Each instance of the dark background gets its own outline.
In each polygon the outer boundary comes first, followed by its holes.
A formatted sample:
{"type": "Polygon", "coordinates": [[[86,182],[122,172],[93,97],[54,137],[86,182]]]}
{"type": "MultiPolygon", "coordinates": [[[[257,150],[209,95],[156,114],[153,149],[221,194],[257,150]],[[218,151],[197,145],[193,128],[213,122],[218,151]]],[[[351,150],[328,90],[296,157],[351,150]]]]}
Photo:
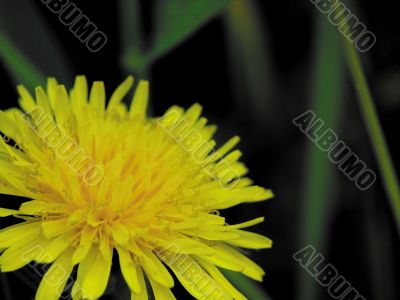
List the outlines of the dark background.
{"type": "MultiPolygon", "coordinates": [[[[268,51],[268,78],[255,77],[268,87],[268,93],[257,98],[264,102],[257,106],[249,98],[245,87],[241,88],[240,75],[232,62],[232,44],[227,36],[224,12],[209,21],[191,36],[158,60],[145,71],[137,72],[121,67],[121,38],[118,25],[119,12],[116,1],[74,1],[108,37],[108,44],[99,53],[92,53],[39,1],[31,1],[51,33],[55,36],[73,74],[85,74],[89,80],[105,80],[108,96],[129,72],[151,82],[151,107],[154,115],[159,115],[174,103],[186,108],[196,101],[204,106],[204,114],[213,123],[218,124],[217,140],[220,144],[237,133],[242,139],[239,147],[244,153],[243,160],[251,170],[249,176],[258,184],[273,189],[276,197],[266,202],[242,206],[222,212],[231,224],[264,215],[267,221],[254,229],[273,239],[274,247],[267,251],[251,252],[251,256],[266,270],[267,274],[262,286],[272,299],[299,299],[301,278],[308,278],[316,292],[313,299],[331,299],[324,288],[320,287],[291,257],[294,253],[311,242],[300,232],[307,214],[304,210],[305,187],[309,181],[307,155],[314,146],[292,123],[292,119],[312,107],[312,97],[315,82],[316,46],[319,12],[309,1],[254,1],[260,23],[257,30],[262,32],[263,49],[268,51]]],[[[324,197],[320,201],[328,201],[323,224],[313,224],[323,231],[323,242],[315,247],[367,299],[399,299],[399,241],[389,204],[359,109],[355,93],[345,64],[343,64],[343,92],[337,122],[336,132],[368,166],[378,174],[378,180],[370,190],[361,191],[334,166],[329,166],[334,182],[324,197]]],[[[400,105],[400,20],[393,1],[358,1],[353,4],[354,12],[377,37],[377,44],[368,52],[361,55],[365,69],[393,159],[398,171],[400,162],[398,137],[400,105]]],[[[10,290],[13,299],[30,299],[35,293],[28,285],[27,272],[19,271],[3,277],[1,300],[6,298],[10,290]]],[[[0,60],[1,109],[16,106],[15,82],[6,65],[0,60]]],[[[149,47],[154,28],[153,1],[142,1],[142,12],[145,38],[144,48],[149,47]]],[[[27,55],[40,47],[45,57],[50,45],[29,45],[26,41],[32,40],[32,32],[16,18],[15,29],[25,43],[21,51],[27,55]]],[[[126,291],[118,276],[114,274],[109,295],[103,298],[121,299],[126,291]]],[[[18,207],[22,199],[2,196],[1,207],[18,207]]],[[[178,299],[190,299],[178,284],[174,291],[178,299]]],[[[0,0],[2,12],[20,1],[0,0]]],[[[45,75],[57,75],[58,70],[45,66],[45,75]]],[[[74,78],[58,78],[70,86],[74,78]]],[[[2,220],[2,225],[9,224],[14,220],[2,220]]],[[[254,56],[252,62],[257,65],[258,57],[254,56]]]]}

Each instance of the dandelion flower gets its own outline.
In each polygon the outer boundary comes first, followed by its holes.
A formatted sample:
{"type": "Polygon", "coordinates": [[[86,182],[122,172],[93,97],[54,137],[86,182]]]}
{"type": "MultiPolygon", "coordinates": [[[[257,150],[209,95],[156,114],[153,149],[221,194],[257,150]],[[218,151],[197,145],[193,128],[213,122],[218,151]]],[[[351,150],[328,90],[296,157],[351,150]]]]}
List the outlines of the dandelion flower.
{"type": "Polygon", "coordinates": [[[148,295],[154,294],[155,299],[176,299],[170,290],[174,285],[173,274],[194,298],[201,299],[246,299],[221,273],[220,268],[240,272],[255,280],[262,281],[264,271],[241,252],[240,248],[255,249],[270,248],[272,243],[268,238],[242,229],[263,222],[263,217],[230,226],[218,211],[244,203],[264,200],[273,196],[271,191],[255,185],[245,176],[247,169],[239,160],[241,152],[233,149],[240,139],[236,136],[216,150],[213,137],[216,127],[207,124],[207,120],[201,116],[201,107],[197,103],[186,110],[173,105],[162,117],[153,118],[146,115],[149,87],[146,81],[139,82],[129,109],[122,101],[133,85],[133,78],[129,77],[114,91],[106,106],[106,94],[103,82],[95,82],[89,92],[85,76],[78,76],[70,93],[52,77],[48,81],[47,90],[37,86],[34,98],[24,86],[18,86],[20,108],[0,111],[0,181],[0,193],[27,198],[19,209],[0,208],[0,217],[15,216],[23,221],[0,231],[0,267],[2,272],[10,272],[32,263],[49,265],[36,292],[36,299],[43,300],[57,299],[68,289],[74,299],[97,299],[103,295],[108,283],[114,255],[134,300],[148,299],[148,295]]]}

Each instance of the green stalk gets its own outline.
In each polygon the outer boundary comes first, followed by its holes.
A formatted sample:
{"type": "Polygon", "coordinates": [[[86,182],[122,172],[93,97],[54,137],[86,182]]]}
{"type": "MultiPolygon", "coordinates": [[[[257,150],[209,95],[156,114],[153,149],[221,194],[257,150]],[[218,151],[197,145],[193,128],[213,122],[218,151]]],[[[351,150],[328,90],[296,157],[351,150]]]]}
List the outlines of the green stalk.
{"type": "Polygon", "coordinates": [[[395,220],[397,224],[397,228],[400,234],[400,192],[397,175],[393,165],[391,157],[379,119],[378,115],[376,111],[372,97],[362,66],[359,56],[354,47],[350,42],[344,39],[344,46],[348,64],[358,97],[358,101],[364,121],[374,152],[382,178],[383,184],[390,202],[395,220]]]}

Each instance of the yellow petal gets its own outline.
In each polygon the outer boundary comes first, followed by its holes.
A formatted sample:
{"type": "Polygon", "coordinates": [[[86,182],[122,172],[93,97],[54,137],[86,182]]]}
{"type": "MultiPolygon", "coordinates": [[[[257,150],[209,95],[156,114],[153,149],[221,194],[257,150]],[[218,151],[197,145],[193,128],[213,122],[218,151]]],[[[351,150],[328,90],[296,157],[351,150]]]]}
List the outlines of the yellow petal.
{"type": "Polygon", "coordinates": [[[213,158],[208,162],[213,162],[221,158],[239,143],[240,139],[240,137],[236,136],[227,141],[224,145],[217,150],[212,156],[213,158]]]}
{"type": "Polygon", "coordinates": [[[196,228],[191,231],[186,231],[181,233],[183,233],[200,238],[202,238],[210,241],[214,240],[221,241],[235,240],[239,238],[241,236],[237,233],[232,232],[234,231],[227,231],[225,227],[219,226],[205,226],[202,228],[196,228]]]}
{"type": "Polygon", "coordinates": [[[132,293],[131,296],[131,300],[148,300],[148,296],[146,284],[143,273],[142,269],[140,266],[136,266],[136,273],[138,277],[140,289],[140,293],[132,293]]]}
{"type": "Polygon", "coordinates": [[[75,251],[73,255],[72,262],[74,265],[79,263],[84,259],[85,259],[91,249],[92,243],[97,232],[97,229],[89,225],[87,225],[82,229],[80,243],[78,247],[75,251]]]}
{"type": "Polygon", "coordinates": [[[108,233],[102,232],[100,232],[100,245],[99,249],[105,260],[108,261],[112,255],[112,249],[110,243],[110,239],[108,233]]]}
{"type": "Polygon", "coordinates": [[[171,275],[164,265],[162,263],[159,258],[150,251],[146,249],[142,249],[145,255],[142,264],[144,269],[149,277],[153,278],[156,281],[162,285],[166,287],[171,288],[174,286],[174,281],[171,275]]]}
{"type": "Polygon", "coordinates": [[[1,230],[0,233],[0,249],[8,247],[15,243],[28,237],[28,236],[38,234],[40,231],[40,222],[22,222],[24,223],[17,224],[6,228],[1,230]]]}
{"type": "Polygon", "coordinates": [[[213,277],[213,278],[233,299],[238,300],[246,300],[247,298],[236,289],[214,265],[207,262],[199,258],[195,260],[207,271],[209,275],[213,277]]]}
{"type": "Polygon", "coordinates": [[[113,226],[112,234],[113,238],[116,243],[121,245],[125,245],[128,243],[130,236],[130,234],[126,227],[122,225],[118,220],[113,226]]]}
{"type": "Polygon", "coordinates": [[[57,100],[55,104],[55,113],[56,119],[58,124],[66,128],[71,127],[72,125],[72,112],[68,94],[66,89],[64,85],[59,85],[57,89],[57,100]]]}
{"type": "Polygon", "coordinates": [[[10,209],[2,208],[0,208],[0,217],[5,217],[13,215],[19,213],[19,211],[10,209]]]}
{"type": "Polygon", "coordinates": [[[82,284],[83,280],[87,275],[95,261],[98,253],[98,248],[96,247],[91,247],[88,254],[85,259],[83,259],[78,268],[77,277],[72,289],[71,294],[72,298],[75,300],[81,300],[82,298],[82,284]]]}
{"type": "Polygon", "coordinates": [[[172,300],[176,299],[174,295],[172,293],[170,289],[160,284],[156,281],[149,277],[149,280],[154,293],[155,297],[156,300],[172,300]]]}
{"type": "Polygon", "coordinates": [[[214,250],[207,245],[199,241],[197,241],[191,238],[183,238],[185,239],[181,239],[173,240],[162,246],[168,248],[170,247],[168,246],[173,246],[170,251],[174,251],[175,246],[180,250],[178,250],[180,253],[189,254],[205,255],[209,255],[213,254],[214,250]]]}
{"type": "Polygon", "coordinates": [[[87,103],[88,93],[88,86],[87,81],[85,76],[76,76],[74,87],[71,94],[71,105],[73,110],[77,115],[78,117],[82,117],[82,109],[85,105],[87,103]]]}
{"type": "Polygon", "coordinates": [[[17,88],[19,94],[21,98],[20,97],[19,103],[22,109],[26,112],[28,112],[34,109],[36,105],[36,103],[35,101],[29,92],[26,88],[26,87],[22,85],[18,85],[17,88]]]}
{"type": "MultiPolygon", "coordinates": [[[[7,136],[7,137],[15,139],[16,136],[21,136],[17,123],[11,118],[3,111],[0,110],[0,132],[1,132],[7,136]]],[[[19,142],[18,140],[15,141],[19,142]]]]}
{"type": "Polygon", "coordinates": [[[105,290],[107,286],[110,274],[111,267],[112,263],[112,254],[108,260],[105,260],[103,255],[99,252],[98,252],[95,260],[83,279],[82,290],[83,298],[93,299],[97,299],[101,297],[105,290]]]}
{"type": "Polygon", "coordinates": [[[34,200],[27,202],[23,203],[20,207],[20,212],[24,214],[31,215],[43,215],[58,211],[63,211],[62,208],[63,207],[59,204],[54,203],[50,203],[43,201],[38,200],[34,200]]]}
{"type": "Polygon", "coordinates": [[[103,115],[105,107],[106,96],[104,82],[100,81],[93,82],[93,86],[91,90],[89,103],[92,108],[98,115],[100,117],[103,115]]]}
{"type": "Polygon", "coordinates": [[[197,103],[195,103],[185,112],[184,117],[191,127],[196,121],[197,121],[201,114],[202,110],[202,106],[197,103]]]}
{"type": "Polygon", "coordinates": [[[38,233],[36,234],[27,236],[27,237],[12,244],[7,250],[3,252],[0,258],[1,272],[7,272],[14,271],[26,265],[31,261],[33,256],[37,254],[36,251],[39,251],[37,246],[40,242],[41,239],[38,233]]]}
{"type": "Polygon", "coordinates": [[[230,231],[230,232],[238,234],[240,236],[236,239],[234,239],[226,241],[228,243],[232,245],[244,248],[253,249],[262,249],[271,248],[272,246],[272,242],[270,239],[259,234],[254,233],[235,229],[230,231]]]}
{"type": "Polygon", "coordinates": [[[249,277],[257,281],[262,281],[263,277],[265,273],[262,268],[255,263],[247,257],[238,251],[231,247],[222,243],[218,243],[212,247],[220,254],[215,257],[204,257],[205,260],[215,264],[221,267],[234,271],[240,272],[249,277]],[[231,261],[234,260],[240,266],[239,269],[233,269],[228,266],[226,267],[222,261],[223,259],[231,261]]]}
{"type": "Polygon", "coordinates": [[[56,108],[55,104],[57,101],[57,92],[58,84],[56,79],[52,77],[49,77],[47,81],[47,93],[50,104],[53,110],[56,108]]]}
{"type": "Polygon", "coordinates": [[[165,262],[173,271],[179,280],[185,288],[191,295],[197,299],[229,299],[223,289],[216,283],[214,279],[210,277],[198,263],[189,255],[181,254],[172,262],[167,259],[165,262]],[[212,296],[216,296],[215,298],[212,296]]]}
{"type": "Polygon", "coordinates": [[[70,229],[70,225],[68,223],[68,219],[58,219],[60,220],[45,221],[41,222],[42,231],[45,237],[50,238],[54,237],[60,234],[64,233],[70,229]]]}
{"type": "Polygon", "coordinates": [[[149,93],[149,82],[147,81],[140,81],[134,95],[133,99],[131,103],[130,112],[130,116],[141,115],[145,115],[148,103],[149,93]]]}
{"type": "Polygon", "coordinates": [[[34,300],[58,300],[60,297],[69,278],[73,268],[71,261],[72,254],[72,250],[68,250],[55,261],[46,273],[39,286],[34,300]]]}
{"type": "Polygon", "coordinates": [[[238,224],[226,226],[227,228],[234,229],[239,229],[253,226],[258,224],[264,222],[265,218],[264,217],[260,217],[249,221],[238,224]]]}
{"type": "Polygon", "coordinates": [[[24,196],[24,193],[20,191],[4,180],[3,180],[0,175],[0,193],[3,194],[20,196],[24,196]]]}
{"type": "Polygon", "coordinates": [[[137,272],[136,265],[133,260],[130,253],[126,249],[118,247],[117,250],[118,251],[121,270],[122,273],[126,282],[133,293],[139,293],[141,292],[141,288],[137,272]]]}
{"type": "Polygon", "coordinates": [[[131,88],[135,79],[131,76],[128,76],[128,77],[124,82],[119,85],[112,95],[109,102],[107,109],[109,111],[113,111],[111,110],[117,109],[122,100],[131,88]]]}
{"type": "Polygon", "coordinates": [[[39,107],[46,116],[51,117],[53,116],[51,107],[50,102],[46,93],[42,87],[37,87],[35,90],[37,103],[39,107]]]}
{"type": "Polygon", "coordinates": [[[50,263],[57,259],[58,256],[62,253],[70,246],[71,242],[72,234],[65,234],[59,236],[51,241],[43,250],[42,254],[37,258],[38,261],[42,263],[50,263]]]}
{"type": "Polygon", "coordinates": [[[205,191],[203,195],[205,197],[209,197],[215,209],[226,209],[232,207],[241,203],[256,202],[261,201],[272,198],[273,194],[271,190],[268,190],[258,186],[249,186],[251,187],[236,188],[231,190],[223,189],[217,189],[205,191]]]}

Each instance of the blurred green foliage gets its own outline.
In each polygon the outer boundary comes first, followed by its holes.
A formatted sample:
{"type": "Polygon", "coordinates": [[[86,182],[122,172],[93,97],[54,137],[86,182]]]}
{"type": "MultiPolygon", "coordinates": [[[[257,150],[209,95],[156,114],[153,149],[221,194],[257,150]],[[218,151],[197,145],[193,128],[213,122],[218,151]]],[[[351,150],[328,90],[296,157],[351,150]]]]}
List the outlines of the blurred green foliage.
{"type": "Polygon", "coordinates": [[[203,25],[212,18],[214,17],[223,10],[230,1],[231,0],[208,0],[198,1],[176,0],[167,1],[157,0],[156,2],[154,14],[154,35],[151,43],[151,47],[148,54],[150,60],[152,61],[166,53],[178,45],[195,32],[203,25]]]}
{"type": "Polygon", "coordinates": [[[74,75],[64,51],[51,29],[44,21],[35,5],[28,1],[15,1],[5,0],[0,2],[0,33],[2,37],[0,41],[0,57],[5,63],[12,74],[16,84],[23,83],[32,88],[40,84],[44,84],[46,76],[53,76],[63,79],[64,82],[71,83],[74,75]],[[45,77],[39,74],[45,74],[45,77]]]}
{"type": "Polygon", "coordinates": [[[123,61],[124,66],[127,70],[143,73],[147,73],[149,67],[158,59],[165,55],[195,33],[198,29],[212,18],[218,15],[226,6],[231,0],[208,0],[198,1],[176,0],[167,1],[159,0],[155,1],[153,16],[154,26],[150,41],[148,41],[149,47],[143,50],[143,35],[136,30],[142,26],[140,16],[132,10],[135,6],[137,13],[139,6],[138,1],[121,0],[120,5],[120,10],[124,11],[123,16],[123,27],[126,29],[122,29],[124,39],[128,39],[123,42],[127,47],[124,54],[123,61]],[[127,35],[130,31],[131,35],[127,35]]]}
{"type": "Polygon", "coordinates": [[[39,84],[45,83],[45,77],[12,43],[1,31],[0,33],[0,55],[5,64],[9,71],[12,75],[16,82],[23,83],[31,89],[35,87],[39,84]]]}
{"type": "Polygon", "coordinates": [[[271,73],[273,70],[269,55],[270,51],[269,47],[268,38],[257,4],[254,0],[234,0],[228,8],[224,18],[224,23],[228,44],[227,48],[231,80],[237,107],[243,112],[248,111],[259,129],[273,128],[279,118],[275,115],[271,117],[270,113],[276,111],[276,102],[272,99],[276,88],[274,79],[271,73]]]}
{"type": "MultiPolygon", "coordinates": [[[[315,113],[317,118],[321,118],[327,126],[336,131],[339,125],[341,108],[343,100],[344,68],[344,60],[338,31],[328,21],[324,15],[317,13],[315,15],[316,41],[314,57],[314,73],[312,77],[312,98],[311,108],[315,113]]],[[[328,211],[331,206],[331,201],[334,197],[335,187],[334,166],[329,160],[325,152],[321,151],[315,144],[310,142],[307,146],[305,184],[303,198],[301,228],[299,249],[307,245],[311,245],[319,251],[324,252],[325,240],[330,215],[328,211]]],[[[306,299],[313,300],[319,299],[316,288],[317,284],[312,276],[300,268],[299,273],[299,291],[296,298],[300,300],[306,299]]]]}
{"type": "Polygon", "coordinates": [[[386,141],[374,103],[362,66],[361,61],[355,48],[350,42],[344,39],[344,46],[349,67],[358,96],[359,104],[362,115],[364,119],[364,123],[367,129],[383,180],[382,180],[390,203],[397,226],[398,232],[400,235],[400,189],[398,179],[386,141]]]}

